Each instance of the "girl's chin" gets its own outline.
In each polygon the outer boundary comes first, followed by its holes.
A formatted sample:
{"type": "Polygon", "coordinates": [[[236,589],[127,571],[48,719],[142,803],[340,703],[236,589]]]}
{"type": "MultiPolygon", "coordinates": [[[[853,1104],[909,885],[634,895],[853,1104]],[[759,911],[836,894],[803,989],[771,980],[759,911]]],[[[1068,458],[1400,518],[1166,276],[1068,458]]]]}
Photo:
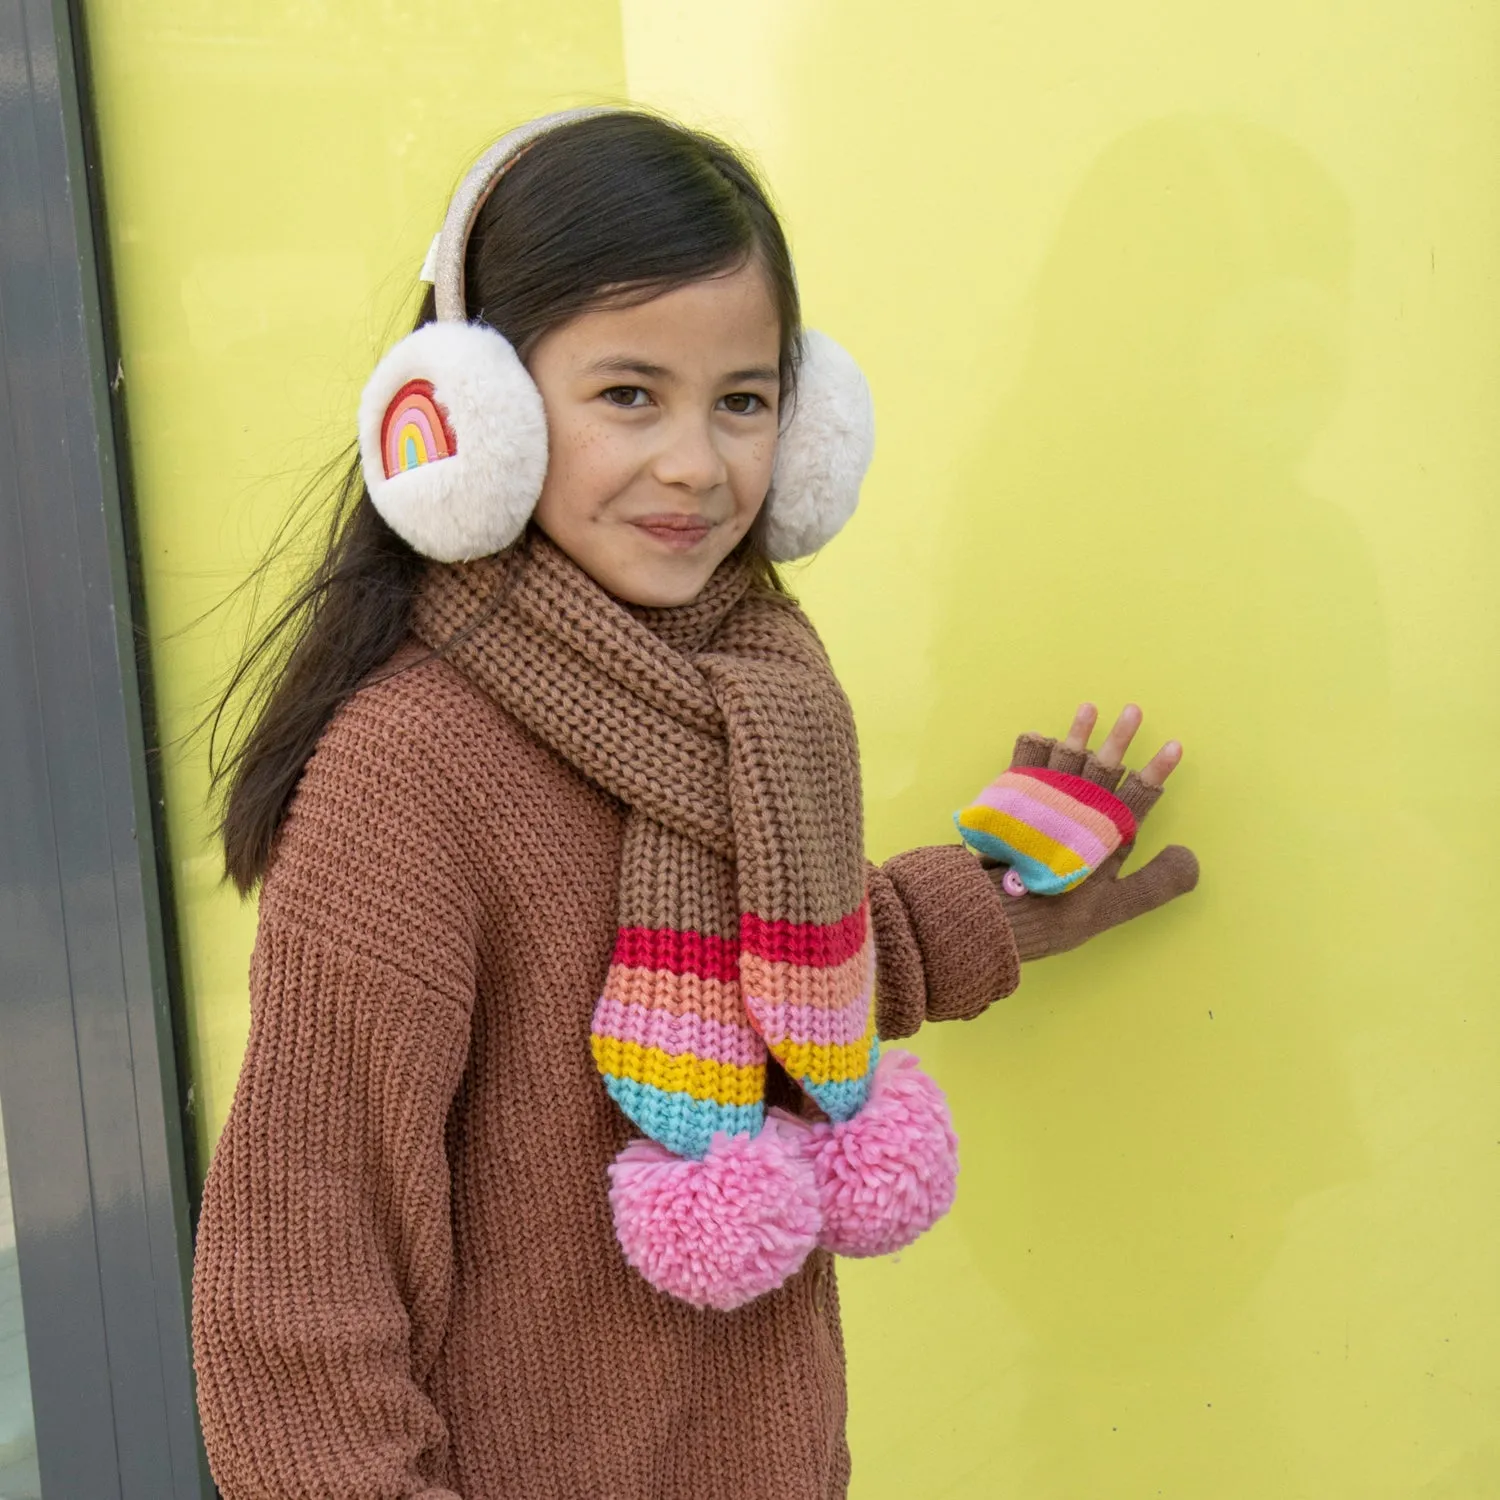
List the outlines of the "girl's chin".
{"type": "Polygon", "coordinates": [[[712,571],[697,568],[689,578],[682,575],[685,570],[674,570],[674,576],[645,576],[641,571],[629,570],[604,585],[613,595],[625,602],[643,607],[670,608],[689,603],[699,594],[712,571]]]}
{"type": "Polygon", "coordinates": [[[575,559],[610,593],[624,602],[644,607],[669,608],[688,603],[700,592],[718,564],[716,558],[689,555],[599,560],[599,567],[590,566],[589,560],[575,559]]]}
{"type": "Polygon", "coordinates": [[[547,534],[606,591],[626,603],[653,608],[670,608],[688,603],[697,596],[734,543],[723,545],[725,539],[711,531],[697,547],[668,547],[633,526],[626,526],[610,545],[600,545],[604,537],[584,534],[570,547],[570,537],[547,534]]]}

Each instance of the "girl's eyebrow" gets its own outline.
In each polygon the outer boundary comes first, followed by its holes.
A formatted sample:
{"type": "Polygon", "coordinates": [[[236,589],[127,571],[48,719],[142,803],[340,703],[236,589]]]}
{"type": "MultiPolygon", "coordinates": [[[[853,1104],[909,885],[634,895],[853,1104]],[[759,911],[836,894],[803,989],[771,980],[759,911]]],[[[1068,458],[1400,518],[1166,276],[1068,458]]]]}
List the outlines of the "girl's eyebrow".
{"type": "MultiPolygon", "coordinates": [[[[647,378],[672,380],[672,372],[665,367],[651,363],[631,355],[611,355],[590,363],[580,372],[586,375],[603,374],[637,374],[647,378]]],[[[756,366],[730,372],[723,378],[730,383],[762,381],[773,383],[780,381],[779,370],[768,366],[756,366]]]]}

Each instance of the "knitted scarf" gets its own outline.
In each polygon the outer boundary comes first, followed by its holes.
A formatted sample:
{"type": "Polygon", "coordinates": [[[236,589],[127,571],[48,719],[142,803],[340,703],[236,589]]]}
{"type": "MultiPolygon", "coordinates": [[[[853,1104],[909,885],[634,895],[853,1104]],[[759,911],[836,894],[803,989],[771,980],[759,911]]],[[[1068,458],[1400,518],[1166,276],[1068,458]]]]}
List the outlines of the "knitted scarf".
{"type": "Polygon", "coordinates": [[[430,565],[414,607],[413,630],[583,774],[627,805],[613,955],[592,1015],[591,1049],[608,1094],[656,1146],[654,1156],[623,1152],[612,1170],[617,1231],[630,1261],[658,1286],[702,1305],[729,1307],[781,1282],[815,1240],[848,1253],[880,1253],[910,1240],[952,1202],[953,1141],[939,1093],[906,1053],[889,1053],[876,1077],[875,954],[866,892],[859,763],[852,712],[813,626],[792,601],[757,584],[748,559],[727,558],[692,602],[665,610],[625,604],[610,595],[548,538],[534,529],[529,546],[466,563],[430,565]],[[836,1126],[859,1115],[870,1098],[929,1090],[889,1126],[867,1110],[858,1162],[819,1161],[822,1190],[773,1138],[788,1132],[764,1104],[768,1053],[836,1126]],[[662,1173],[663,1152],[717,1172],[711,1180],[662,1173]],[[620,1169],[631,1162],[650,1169],[627,1183],[620,1169]],[[899,1061],[915,1075],[894,1084],[899,1061]]]}

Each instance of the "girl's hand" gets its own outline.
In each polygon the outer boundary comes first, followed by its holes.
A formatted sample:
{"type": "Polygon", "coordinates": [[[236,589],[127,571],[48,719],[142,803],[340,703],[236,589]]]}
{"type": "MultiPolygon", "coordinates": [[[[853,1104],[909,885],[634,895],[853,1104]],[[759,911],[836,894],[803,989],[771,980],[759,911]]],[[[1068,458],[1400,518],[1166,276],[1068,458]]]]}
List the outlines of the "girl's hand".
{"type": "MultiPolygon", "coordinates": [[[[1058,896],[1009,895],[1000,885],[1006,868],[985,860],[1025,961],[1073,949],[1096,934],[1160,906],[1197,886],[1198,863],[1190,848],[1169,845],[1140,870],[1121,880],[1117,871],[1133,847],[1133,841],[1115,850],[1085,882],[1058,896]]],[[[1098,719],[1095,706],[1086,702],[1079,708],[1068,734],[1060,741],[1030,733],[1019,736],[1010,765],[1042,766],[1083,776],[1113,791],[1131,810],[1139,826],[1159,798],[1166,779],[1181,760],[1182,746],[1169,740],[1140,772],[1123,770],[1123,758],[1143,719],[1140,708],[1132,704],[1125,707],[1097,755],[1086,747],[1098,719]]]]}

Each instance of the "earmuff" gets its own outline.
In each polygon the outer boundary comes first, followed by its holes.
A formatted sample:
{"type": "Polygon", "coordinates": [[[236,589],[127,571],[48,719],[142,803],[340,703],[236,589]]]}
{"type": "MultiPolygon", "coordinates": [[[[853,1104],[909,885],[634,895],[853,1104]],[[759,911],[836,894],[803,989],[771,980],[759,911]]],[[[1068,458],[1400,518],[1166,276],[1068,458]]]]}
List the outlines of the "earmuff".
{"type": "MultiPolygon", "coordinates": [[[[520,536],[542,490],[548,459],[547,427],[541,394],[509,341],[491,327],[465,319],[464,268],[466,243],[476,214],[507,168],[534,140],[555,127],[612,110],[592,106],[543,116],[509,132],[485,152],[460,184],[427,257],[421,278],[434,283],[437,320],[408,334],[380,360],[363,389],[358,415],[361,462],[371,500],[387,524],[419,553],[442,562],[466,561],[501,551],[520,536]]],[[[828,336],[805,329],[798,349],[796,398],[781,431],[767,500],[766,541],[773,561],[790,561],[815,551],[833,537],[853,514],[873,450],[873,408],[868,385],[853,358],[828,336]]]]}

